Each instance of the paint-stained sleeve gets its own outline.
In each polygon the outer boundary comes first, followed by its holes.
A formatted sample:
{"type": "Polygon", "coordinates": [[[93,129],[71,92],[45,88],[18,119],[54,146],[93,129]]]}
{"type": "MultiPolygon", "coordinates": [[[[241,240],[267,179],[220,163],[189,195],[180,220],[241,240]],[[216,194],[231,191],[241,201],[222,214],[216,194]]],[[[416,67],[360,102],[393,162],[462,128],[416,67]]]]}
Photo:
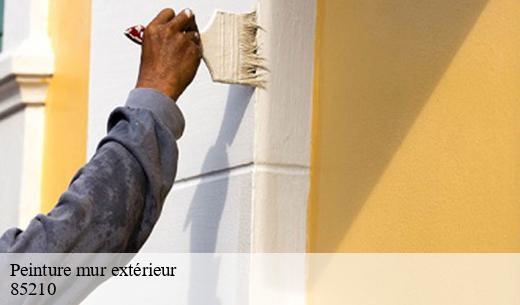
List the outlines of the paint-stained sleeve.
{"type": "Polygon", "coordinates": [[[0,239],[0,252],[80,252],[85,253],[108,252],[137,252],[149,236],[161,212],[164,200],[172,186],[177,169],[178,151],[176,141],[182,134],[184,127],[184,119],[179,109],[171,99],[160,93],[151,89],[134,89],[130,93],[125,107],[116,108],[109,118],[107,135],[100,142],[94,156],[74,177],[67,191],[61,196],[57,205],[49,214],[35,216],[25,231],[15,228],[8,230],[0,239]]]}

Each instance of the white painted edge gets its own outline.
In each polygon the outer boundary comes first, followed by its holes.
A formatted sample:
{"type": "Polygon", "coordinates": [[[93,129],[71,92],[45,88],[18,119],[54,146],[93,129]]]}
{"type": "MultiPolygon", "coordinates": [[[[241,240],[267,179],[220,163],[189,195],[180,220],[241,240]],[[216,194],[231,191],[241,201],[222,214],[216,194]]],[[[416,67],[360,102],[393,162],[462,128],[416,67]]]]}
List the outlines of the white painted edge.
{"type": "MultiPolygon", "coordinates": [[[[266,90],[257,90],[255,98],[255,130],[251,242],[252,252],[271,252],[302,253],[306,252],[307,238],[307,215],[308,195],[310,187],[310,163],[312,116],[312,91],[313,85],[316,6],[315,0],[259,0],[258,22],[265,30],[259,32],[260,53],[267,59],[267,65],[270,71],[266,90]]],[[[303,305],[307,303],[306,298],[296,298],[285,290],[274,290],[268,295],[261,291],[262,280],[266,275],[280,287],[289,287],[293,286],[306,287],[307,281],[305,260],[295,262],[295,271],[300,273],[288,278],[264,269],[265,264],[253,257],[250,265],[249,300],[251,305],[264,304],[264,299],[275,300],[280,304],[303,305]],[[296,284],[293,279],[300,279],[296,284]]]]}
{"type": "Polygon", "coordinates": [[[255,106],[255,137],[254,156],[252,232],[252,252],[286,252],[301,253],[306,252],[307,238],[307,217],[308,195],[310,187],[310,163],[312,116],[312,106],[316,13],[316,0],[259,0],[258,23],[264,30],[259,33],[260,54],[265,56],[270,73],[266,90],[257,90],[255,106]]]}

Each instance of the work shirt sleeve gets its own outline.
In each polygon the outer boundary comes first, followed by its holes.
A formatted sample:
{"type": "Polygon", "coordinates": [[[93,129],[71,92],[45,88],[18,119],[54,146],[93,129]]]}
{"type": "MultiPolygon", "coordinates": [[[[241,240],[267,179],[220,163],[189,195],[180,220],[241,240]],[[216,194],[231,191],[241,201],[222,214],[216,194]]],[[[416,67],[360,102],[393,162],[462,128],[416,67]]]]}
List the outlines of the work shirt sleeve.
{"type": "Polygon", "coordinates": [[[15,228],[8,230],[0,239],[0,252],[62,253],[137,252],[147,239],[159,217],[165,198],[172,186],[176,173],[178,157],[177,139],[181,137],[184,127],[184,121],[181,111],[171,99],[159,92],[152,89],[137,88],[131,91],[125,106],[115,109],[109,117],[107,134],[101,141],[94,156],[74,177],[67,191],[63,193],[54,209],[46,215],[37,215],[30,223],[25,231],[15,228]]]}

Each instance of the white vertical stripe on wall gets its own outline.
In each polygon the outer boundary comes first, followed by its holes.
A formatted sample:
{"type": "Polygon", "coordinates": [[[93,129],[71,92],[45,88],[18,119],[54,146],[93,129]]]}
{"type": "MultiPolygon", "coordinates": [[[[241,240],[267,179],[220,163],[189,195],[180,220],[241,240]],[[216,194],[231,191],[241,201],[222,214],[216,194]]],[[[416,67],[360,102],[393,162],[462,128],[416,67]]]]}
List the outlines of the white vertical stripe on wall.
{"type": "Polygon", "coordinates": [[[266,30],[261,32],[260,39],[263,54],[269,59],[270,76],[267,90],[258,92],[255,114],[255,158],[253,211],[254,219],[252,231],[252,247],[255,252],[306,252],[307,203],[308,199],[311,140],[311,125],[313,78],[313,67],[315,35],[316,0],[259,0],[259,21],[266,30]]]}

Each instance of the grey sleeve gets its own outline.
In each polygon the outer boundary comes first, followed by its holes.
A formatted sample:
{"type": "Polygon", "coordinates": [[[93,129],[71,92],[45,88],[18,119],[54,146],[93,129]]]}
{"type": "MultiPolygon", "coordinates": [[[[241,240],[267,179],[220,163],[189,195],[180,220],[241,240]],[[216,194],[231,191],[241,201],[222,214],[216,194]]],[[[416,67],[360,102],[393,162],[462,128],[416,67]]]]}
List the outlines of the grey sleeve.
{"type": "Polygon", "coordinates": [[[176,141],[182,134],[184,127],[184,120],[181,112],[172,100],[161,93],[151,89],[134,89],[130,93],[125,107],[116,108],[110,116],[108,124],[108,134],[101,141],[94,156],[74,177],[67,191],[62,194],[56,207],[47,215],[37,215],[30,223],[25,231],[15,228],[8,230],[0,239],[0,252],[62,253],[69,252],[91,253],[108,252],[138,252],[150,234],[161,212],[164,200],[173,184],[177,168],[178,152],[176,141]]]}

